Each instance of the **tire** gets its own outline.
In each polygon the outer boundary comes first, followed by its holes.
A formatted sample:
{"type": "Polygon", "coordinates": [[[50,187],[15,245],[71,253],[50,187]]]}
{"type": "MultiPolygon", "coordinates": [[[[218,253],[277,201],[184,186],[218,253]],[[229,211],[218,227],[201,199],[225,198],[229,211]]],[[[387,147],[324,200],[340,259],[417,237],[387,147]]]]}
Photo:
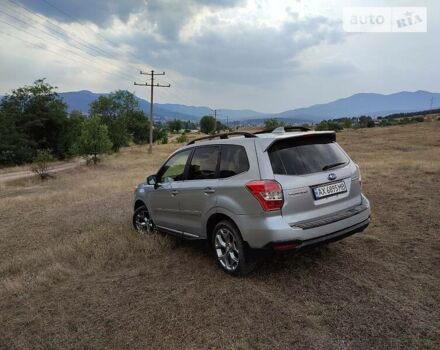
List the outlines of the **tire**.
{"type": "Polygon", "coordinates": [[[252,272],[256,266],[256,262],[250,253],[251,253],[245,244],[237,227],[232,222],[225,220],[218,223],[215,227],[212,234],[212,247],[215,259],[219,267],[223,269],[224,272],[234,276],[244,276],[252,272]]]}
{"type": "Polygon", "coordinates": [[[150,218],[150,216],[146,207],[147,206],[139,206],[134,212],[132,221],[134,229],[139,233],[142,234],[153,234],[155,231],[155,227],[153,222],[150,218]]]}

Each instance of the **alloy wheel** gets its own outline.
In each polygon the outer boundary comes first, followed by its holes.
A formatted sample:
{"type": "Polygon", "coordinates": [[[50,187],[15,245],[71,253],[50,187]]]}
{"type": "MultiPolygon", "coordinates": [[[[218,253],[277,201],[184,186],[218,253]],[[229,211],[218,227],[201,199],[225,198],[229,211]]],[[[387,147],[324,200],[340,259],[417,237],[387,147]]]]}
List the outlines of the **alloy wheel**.
{"type": "Polygon", "coordinates": [[[229,271],[234,271],[238,268],[239,262],[239,251],[236,240],[232,232],[228,228],[222,227],[215,234],[214,242],[215,246],[215,250],[217,255],[218,260],[223,267],[224,268],[229,271]]]}
{"type": "Polygon", "coordinates": [[[142,234],[149,234],[153,233],[154,228],[153,223],[150,219],[148,212],[146,209],[142,209],[144,210],[140,210],[136,213],[135,220],[135,226],[137,231],[142,234]]]}

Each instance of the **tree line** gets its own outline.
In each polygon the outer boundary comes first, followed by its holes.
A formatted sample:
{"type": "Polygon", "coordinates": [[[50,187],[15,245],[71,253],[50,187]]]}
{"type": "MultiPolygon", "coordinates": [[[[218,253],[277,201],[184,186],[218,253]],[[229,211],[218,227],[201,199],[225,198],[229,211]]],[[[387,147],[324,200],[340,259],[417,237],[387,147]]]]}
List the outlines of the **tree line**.
{"type": "Polygon", "coordinates": [[[353,129],[364,128],[384,127],[389,126],[424,122],[425,119],[421,112],[412,112],[414,113],[402,114],[395,114],[384,116],[379,116],[375,119],[370,116],[366,116],[341,118],[325,120],[322,121],[316,125],[315,130],[330,130],[339,131],[344,129],[355,128],[353,129]]]}
{"type": "MultiPolygon", "coordinates": [[[[33,85],[21,87],[12,91],[0,101],[0,165],[7,165],[21,164],[30,162],[43,150],[49,151],[54,158],[62,160],[77,155],[91,155],[96,163],[98,154],[116,152],[122,147],[127,146],[130,142],[139,143],[148,142],[149,123],[144,112],[140,110],[136,99],[131,92],[119,90],[105,96],[101,96],[90,105],[89,117],[78,111],[67,113],[67,106],[62,99],[56,92],[56,87],[49,84],[43,79],[38,79],[33,85]]],[[[153,135],[156,140],[164,137],[162,130],[158,129],[153,135]]]]}
{"type": "MultiPolygon", "coordinates": [[[[339,118],[323,120],[314,126],[307,123],[302,124],[302,126],[309,127],[314,127],[315,130],[320,131],[327,130],[340,131],[344,129],[350,129],[381,127],[395,125],[399,125],[423,122],[425,121],[424,114],[439,114],[439,110],[428,111],[405,113],[393,114],[385,116],[379,116],[375,119],[370,116],[350,117],[339,118]]],[[[265,129],[270,130],[280,126],[287,126],[282,120],[279,120],[274,118],[265,120],[265,129]]]]}
{"type": "MultiPolygon", "coordinates": [[[[142,144],[149,142],[149,126],[148,116],[140,109],[138,101],[133,93],[123,90],[117,90],[107,95],[101,96],[89,105],[89,114],[85,115],[79,111],[67,112],[67,106],[60,96],[56,93],[56,87],[49,84],[43,79],[38,79],[31,85],[18,88],[3,98],[0,103],[0,165],[17,165],[41,160],[42,156],[61,160],[79,155],[87,157],[96,164],[100,154],[115,152],[131,143],[142,144]]],[[[186,133],[199,127],[195,122],[174,119],[165,124],[157,124],[153,129],[153,142],[168,143],[168,132],[178,132],[183,134],[178,138],[178,142],[186,142],[186,133]]],[[[200,128],[203,133],[214,133],[228,128],[210,116],[204,116],[200,121],[200,128]]]]}

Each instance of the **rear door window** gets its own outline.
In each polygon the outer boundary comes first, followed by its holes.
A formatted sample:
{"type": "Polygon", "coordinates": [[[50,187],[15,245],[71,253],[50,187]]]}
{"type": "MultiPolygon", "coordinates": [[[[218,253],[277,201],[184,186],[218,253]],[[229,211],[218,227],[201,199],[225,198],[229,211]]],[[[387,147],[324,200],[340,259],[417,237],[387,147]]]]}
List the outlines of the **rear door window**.
{"type": "Polygon", "coordinates": [[[187,180],[217,179],[217,169],[219,154],[219,146],[207,146],[205,147],[197,147],[195,150],[190,163],[187,180]]]}
{"type": "Polygon", "coordinates": [[[225,178],[229,177],[245,172],[249,170],[249,163],[245,148],[243,146],[235,145],[222,145],[221,151],[220,172],[220,178],[225,178]]]}
{"type": "Polygon", "coordinates": [[[332,169],[344,165],[348,163],[348,159],[335,142],[329,138],[323,137],[313,137],[311,138],[296,139],[294,138],[277,141],[271,146],[268,152],[274,174],[285,175],[302,175],[319,172],[332,169]]]}

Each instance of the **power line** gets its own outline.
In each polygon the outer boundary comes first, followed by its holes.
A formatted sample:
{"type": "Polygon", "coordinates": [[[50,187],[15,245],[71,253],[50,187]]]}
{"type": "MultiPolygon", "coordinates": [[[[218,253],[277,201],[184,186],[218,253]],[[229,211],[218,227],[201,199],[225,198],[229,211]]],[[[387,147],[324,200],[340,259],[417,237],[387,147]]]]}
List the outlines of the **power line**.
{"type": "Polygon", "coordinates": [[[141,71],[140,72],[141,75],[149,75],[151,80],[150,85],[148,82],[144,83],[138,83],[134,82],[134,85],[138,85],[142,86],[151,87],[150,111],[150,115],[149,136],[149,151],[150,155],[152,153],[153,131],[154,124],[153,111],[153,97],[154,87],[168,87],[168,89],[171,85],[170,84],[166,85],[162,85],[158,83],[155,84],[154,81],[155,76],[165,75],[165,72],[160,73],[156,73],[152,69],[150,73],[141,71]]]}
{"type": "MultiPolygon", "coordinates": [[[[104,50],[97,46],[85,41],[76,39],[71,33],[67,31],[59,25],[51,21],[46,17],[29,10],[24,6],[14,0],[9,0],[9,2],[16,5],[13,9],[10,3],[8,10],[13,12],[26,18],[26,21],[0,10],[4,14],[11,18],[35,29],[55,39],[57,43],[67,35],[70,40],[77,44],[70,43],[70,45],[79,51],[84,54],[102,59],[103,58],[107,60],[111,57],[118,61],[119,61],[119,57],[114,54],[104,50]],[[39,25],[41,24],[31,17],[17,10],[19,9],[23,10],[34,16],[36,16],[44,20],[44,24],[49,24],[48,30],[36,26],[35,23],[39,25]],[[61,39],[58,35],[62,35],[61,39]]],[[[172,99],[179,100],[184,104],[187,99],[176,91],[172,92],[169,90],[164,94],[172,99]]],[[[119,46],[118,44],[96,32],[92,29],[83,23],[81,23],[81,28],[89,29],[93,34],[101,38],[114,46],[119,46]]],[[[69,18],[76,21],[77,19],[48,1],[44,1],[45,3],[64,15],[69,18]]],[[[2,22],[39,39],[44,41],[46,40],[37,36],[22,28],[15,26],[8,22],[2,22]]],[[[107,72],[109,73],[127,79],[132,80],[132,76],[117,72],[107,72]]],[[[90,59],[68,49],[66,50],[69,51],[73,54],[84,59],[88,60],[90,59]]],[[[128,52],[128,54],[138,60],[142,61],[139,57],[128,52]]],[[[139,71],[139,68],[129,62],[126,63],[139,71]]],[[[169,79],[173,84],[178,85],[173,80],[169,79]]],[[[60,47],[64,50],[66,49],[56,44],[54,45],[60,47]]]]}
{"type": "MultiPolygon", "coordinates": [[[[56,40],[56,46],[60,47],[64,50],[66,50],[64,46],[60,46],[59,43],[61,38],[57,36],[53,33],[49,31],[36,26],[34,23],[37,23],[30,17],[23,14],[26,20],[17,17],[1,10],[0,12],[5,14],[7,16],[16,21],[23,23],[23,25],[32,27],[42,34],[47,35],[56,40]]],[[[88,56],[92,56],[100,59],[104,59],[113,65],[113,63],[109,58],[105,57],[98,56],[90,52],[85,51],[76,45],[72,44],[66,49],[72,53],[85,59],[89,59],[88,57],[84,57],[73,51],[69,48],[73,47],[88,56]]],[[[17,29],[23,31],[32,36],[39,38],[45,41],[47,40],[39,37],[33,33],[31,33],[25,29],[17,26],[8,22],[2,22],[17,29]]],[[[132,80],[133,76],[129,76],[125,74],[119,73],[115,73],[117,74],[125,79],[132,80]]],[[[84,47],[87,47],[87,45],[75,40],[77,42],[84,47]]],[[[62,35],[65,33],[60,33],[60,31],[55,31],[62,35]]],[[[62,27],[57,26],[62,30],[62,27]]]]}
{"type": "MultiPolygon", "coordinates": [[[[53,54],[58,57],[63,57],[74,62],[83,64],[87,64],[88,63],[77,61],[79,60],[74,59],[71,57],[60,53],[56,51],[52,50],[48,48],[44,48],[37,45],[35,45],[35,42],[31,42],[23,38],[18,37],[6,32],[0,31],[1,34],[8,36],[16,40],[22,41],[23,42],[33,47],[44,51],[45,52],[49,52],[53,54]]],[[[105,72],[109,74],[113,74],[115,73],[105,71],[105,72]]],[[[97,69],[97,67],[95,67],[89,64],[89,65],[95,69],[97,69]]],[[[102,68],[101,70],[104,71],[102,68]]],[[[0,22],[2,22],[1,19],[0,22]]]]}
{"type": "MultiPolygon", "coordinates": [[[[1,10],[0,12],[15,20],[24,24],[31,27],[41,34],[47,35],[55,39],[57,42],[51,42],[51,44],[59,48],[64,52],[68,52],[76,56],[86,60],[90,61],[89,55],[90,56],[98,57],[97,56],[89,53],[85,53],[88,56],[80,55],[78,52],[72,51],[71,47],[67,46],[59,45],[59,41],[57,37],[52,34],[45,31],[39,30],[39,28],[34,25],[24,21],[1,10]]],[[[15,24],[2,19],[0,19],[0,23],[1,22],[17,30],[27,34],[32,37],[39,39],[44,43],[48,43],[48,39],[35,34],[34,32],[31,32],[15,24]]],[[[94,67],[106,73],[116,75],[125,80],[131,80],[133,76],[129,76],[118,72],[113,72],[100,68],[94,67]]],[[[80,48],[74,45],[70,45],[77,49],[82,53],[84,53],[80,48]]]]}
{"type": "MultiPolygon", "coordinates": [[[[65,16],[70,19],[76,21],[81,21],[77,17],[72,15],[55,5],[51,2],[46,0],[43,0],[46,4],[65,16]]],[[[119,44],[101,35],[100,33],[96,32],[84,23],[81,23],[83,27],[87,28],[90,31],[95,35],[114,46],[119,46],[119,44]]],[[[144,59],[132,53],[127,53],[136,60],[141,62],[144,63],[144,59]]],[[[180,83],[178,83],[172,79],[168,79],[168,81],[172,83],[176,86],[180,86],[180,83]]],[[[178,95],[180,100],[183,101],[185,100],[179,93],[178,95]]],[[[154,69],[154,67],[150,64],[148,64],[148,65],[150,69],[154,69]]],[[[138,68],[136,68],[137,71],[141,70],[138,68]]],[[[11,1],[16,1],[14,0],[8,0],[11,1]]],[[[188,100],[187,97],[186,100],[188,100]]]]}
{"type": "MultiPolygon", "coordinates": [[[[12,10],[14,13],[25,17],[27,21],[35,23],[42,26],[44,29],[43,31],[39,26],[38,29],[43,32],[47,33],[53,37],[57,40],[63,40],[67,36],[68,40],[73,41],[85,48],[107,58],[110,54],[91,44],[85,41],[79,40],[74,37],[71,33],[69,33],[63,28],[59,25],[51,21],[47,18],[35,12],[30,11],[25,7],[18,3],[13,0],[8,0],[18,6],[13,6],[9,3],[9,10],[12,10]],[[35,16],[42,19],[44,23],[39,22],[34,19],[34,15],[35,16]],[[20,10],[24,10],[30,14],[30,16],[25,14],[20,10]],[[49,25],[46,31],[46,24],[50,24],[49,25]],[[61,36],[53,36],[57,34],[61,36]]],[[[19,21],[29,25],[29,23],[23,21],[19,19],[19,21]]],[[[30,24],[31,26],[38,28],[34,25],[30,24]]],[[[89,51],[85,53],[90,54],[89,51]]],[[[94,55],[95,57],[99,56],[94,55]]]]}
{"type": "MultiPolygon", "coordinates": [[[[47,40],[26,30],[8,22],[1,19],[0,18],[0,22],[29,35],[42,41],[42,43],[46,43],[48,41],[47,40]]],[[[86,61],[90,61],[88,58],[81,55],[73,51],[68,48],[66,49],[65,47],[52,43],[55,46],[59,48],[64,52],[68,52],[72,54],[73,55],[86,60],[86,61]]],[[[123,78],[125,80],[128,78],[120,73],[110,71],[100,67],[97,67],[93,65],[93,68],[96,69],[100,70],[108,74],[115,75],[113,76],[118,76],[119,79],[123,78]]],[[[39,49],[44,51],[49,49],[38,47],[39,49]]],[[[58,55],[65,57],[69,57],[68,56],[64,55],[58,53],[58,55]]],[[[82,64],[86,64],[90,65],[90,64],[83,62],[82,63],[82,64]]],[[[14,36],[10,35],[8,35],[12,37],[14,36]]]]}
{"type": "MultiPolygon", "coordinates": [[[[58,28],[56,29],[51,28],[57,33],[64,36],[67,32],[59,25],[53,22],[47,18],[35,12],[29,10],[14,0],[7,0],[17,5],[13,10],[17,13],[19,12],[15,9],[18,7],[24,10],[33,16],[36,16],[42,19],[53,27],[58,28]]],[[[80,39],[76,39],[71,33],[67,33],[69,34],[69,39],[88,49],[96,52],[102,55],[106,56],[110,56],[114,58],[119,58],[112,53],[107,52],[96,46],[85,41],[80,39]]],[[[32,21],[35,22],[30,16],[24,15],[32,21]]],[[[23,15],[22,13],[19,14],[23,15]]]]}
{"type": "MultiPolygon", "coordinates": [[[[69,18],[74,21],[81,22],[77,17],[70,14],[65,11],[57,6],[46,0],[43,0],[46,4],[59,12],[68,18],[69,18]]],[[[113,46],[117,47],[120,45],[119,44],[103,36],[98,32],[96,32],[87,25],[85,23],[81,23],[82,27],[86,28],[95,35],[99,37],[113,46]]],[[[128,53],[129,55],[142,62],[143,62],[143,59],[131,53],[128,53]]],[[[137,67],[136,66],[136,70],[138,71],[141,69],[137,67]]],[[[15,0],[8,0],[11,1],[15,2],[15,0]]],[[[153,67],[152,66],[148,64],[149,67],[153,67]]]]}
{"type": "MultiPolygon", "coordinates": [[[[9,33],[3,32],[3,34],[7,35],[12,38],[26,43],[34,47],[42,50],[46,52],[47,51],[52,53],[59,57],[61,56],[66,58],[74,62],[79,63],[86,64],[88,63],[76,60],[71,57],[49,49],[41,47],[35,45],[35,42],[30,42],[22,38],[16,37],[9,33]]],[[[22,28],[1,19],[0,18],[0,22],[1,22],[9,26],[29,35],[34,38],[36,38],[42,41],[42,43],[47,43],[46,39],[30,32],[22,28]]],[[[69,52],[74,55],[82,59],[88,60],[88,58],[73,51],[69,49],[65,49],[64,47],[57,44],[53,44],[57,47],[63,50],[63,52],[69,52]]],[[[100,68],[93,66],[94,70],[96,68],[106,73],[126,79],[131,80],[132,77],[126,76],[100,68]]],[[[25,24],[25,22],[20,19],[5,13],[6,15],[19,21],[25,24]]],[[[48,33],[42,32],[46,35],[48,33]]],[[[89,64],[88,65],[92,66],[93,65],[89,64]]],[[[0,12],[4,12],[0,10],[0,12]]],[[[53,35],[50,36],[54,37],[53,35]]],[[[29,25],[32,26],[32,24],[29,25]]]]}

